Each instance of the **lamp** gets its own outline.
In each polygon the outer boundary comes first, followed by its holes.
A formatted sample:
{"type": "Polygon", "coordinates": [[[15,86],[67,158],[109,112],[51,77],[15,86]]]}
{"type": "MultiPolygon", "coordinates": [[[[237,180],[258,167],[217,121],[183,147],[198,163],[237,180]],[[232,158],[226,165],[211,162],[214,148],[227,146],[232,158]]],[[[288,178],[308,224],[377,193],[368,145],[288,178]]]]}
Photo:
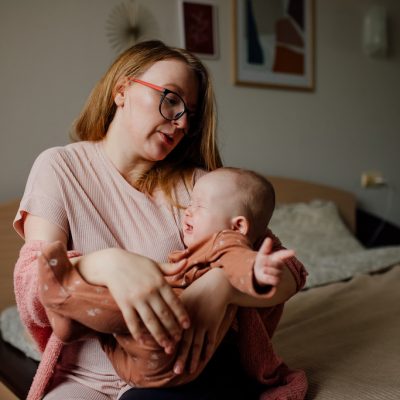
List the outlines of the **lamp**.
{"type": "Polygon", "coordinates": [[[364,18],[363,29],[363,47],[365,54],[371,57],[385,57],[387,54],[388,45],[387,28],[387,15],[386,8],[382,6],[372,6],[367,12],[364,18]]]}

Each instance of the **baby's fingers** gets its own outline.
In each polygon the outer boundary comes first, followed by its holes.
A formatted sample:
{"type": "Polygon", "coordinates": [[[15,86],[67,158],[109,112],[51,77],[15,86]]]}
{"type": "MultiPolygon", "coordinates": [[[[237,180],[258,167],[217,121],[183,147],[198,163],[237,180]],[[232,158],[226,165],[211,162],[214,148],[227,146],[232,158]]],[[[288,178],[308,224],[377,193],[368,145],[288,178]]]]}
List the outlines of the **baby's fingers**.
{"type": "Polygon", "coordinates": [[[281,276],[283,272],[282,269],[284,268],[277,268],[274,266],[266,266],[261,269],[261,276],[268,276],[279,277],[281,276]]]}
{"type": "Polygon", "coordinates": [[[160,263],[158,264],[162,272],[166,275],[173,275],[179,273],[186,265],[188,260],[186,258],[181,260],[174,263],[160,263]]]}
{"type": "Polygon", "coordinates": [[[285,250],[280,250],[272,254],[271,255],[272,260],[278,263],[278,262],[282,262],[294,256],[295,254],[294,250],[288,249],[283,249],[285,250]]]}
{"type": "Polygon", "coordinates": [[[267,255],[271,253],[272,249],[272,245],[273,243],[271,238],[267,237],[263,242],[258,251],[261,254],[267,255]]]}
{"type": "Polygon", "coordinates": [[[270,274],[268,272],[262,271],[258,274],[258,278],[257,279],[259,284],[268,285],[274,287],[278,285],[281,279],[281,275],[280,273],[276,275],[270,274]]]}

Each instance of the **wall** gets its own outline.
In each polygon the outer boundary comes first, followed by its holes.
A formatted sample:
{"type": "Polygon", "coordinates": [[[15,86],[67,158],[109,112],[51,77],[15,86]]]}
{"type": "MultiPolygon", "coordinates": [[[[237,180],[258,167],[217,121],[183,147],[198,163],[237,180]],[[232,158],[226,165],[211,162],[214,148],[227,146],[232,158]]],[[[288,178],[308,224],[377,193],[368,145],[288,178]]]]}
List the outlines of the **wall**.
{"type": "MultiPolygon", "coordinates": [[[[400,3],[396,0],[317,0],[316,55],[316,91],[312,93],[233,86],[231,77],[232,61],[232,0],[214,0],[218,4],[220,56],[218,60],[205,61],[213,74],[220,114],[219,127],[221,148],[225,163],[252,168],[264,173],[300,178],[337,186],[355,192],[363,208],[400,225],[399,189],[400,185],[400,95],[400,3]],[[361,44],[362,17],[370,4],[386,4],[390,18],[390,57],[381,60],[368,58],[363,54],[361,44]],[[361,171],[379,169],[390,183],[389,188],[365,190],[359,186],[361,171]],[[388,193],[392,193],[391,204],[388,210],[388,193]]],[[[9,0],[0,2],[1,103],[0,114],[2,129],[0,136],[0,202],[21,196],[31,164],[39,152],[47,147],[67,144],[69,126],[77,115],[93,85],[106,69],[116,55],[106,36],[106,21],[113,7],[123,0],[9,0]]],[[[177,10],[178,0],[141,0],[154,19],[148,37],[157,37],[172,45],[180,45],[177,10]]]]}

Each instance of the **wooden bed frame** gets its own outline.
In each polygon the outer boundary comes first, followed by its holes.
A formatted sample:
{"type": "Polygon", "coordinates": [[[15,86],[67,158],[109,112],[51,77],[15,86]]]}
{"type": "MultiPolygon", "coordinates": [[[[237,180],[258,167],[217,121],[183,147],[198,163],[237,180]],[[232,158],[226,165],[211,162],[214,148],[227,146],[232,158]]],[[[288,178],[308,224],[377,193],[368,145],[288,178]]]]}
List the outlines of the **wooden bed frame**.
{"type": "MultiPolygon", "coordinates": [[[[356,199],[354,195],[346,191],[323,185],[299,180],[279,177],[268,176],[276,191],[277,203],[284,203],[307,202],[315,199],[330,200],[335,202],[343,219],[350,230],[355,234],[356,199]]],[[[16,234],[12,227],[12,222],[16,214],[19,204],[19,200],[14,200],[0,206],[0,311],[15,303],[13,291],[13,269],[23,242],[21,238],[16,234]]],[[[1,339],[0,348],[0,380],[21,399],[25,398],[35,371],[37,363],[1,339]]]]}
{"type": "MultiPolygon", "coordinates": [[[[19,253],[19,250],[23,244],[23,240],[13,230],[12,223],[17,211],[19,204],[19,199],[0,205],[0,311],[11,305],[15,304],[13,288],[13,269],[19,253]]],[[[25,354],[0,338],[0,381],[20,399],[25,399],[38,363],[32,359],[25,356],[25,354]]]]}
{"type": "Polygon", "coordinates": [[[352,233],[355,234],[356,230],[356,196],[350,192],[325,185],[294,179],[272,176],[268,176],[276,191],[276,202],[283,204],[301,202],[308,202],[317,199],[333,201],[336,205],[343,220],[352,233]]]}

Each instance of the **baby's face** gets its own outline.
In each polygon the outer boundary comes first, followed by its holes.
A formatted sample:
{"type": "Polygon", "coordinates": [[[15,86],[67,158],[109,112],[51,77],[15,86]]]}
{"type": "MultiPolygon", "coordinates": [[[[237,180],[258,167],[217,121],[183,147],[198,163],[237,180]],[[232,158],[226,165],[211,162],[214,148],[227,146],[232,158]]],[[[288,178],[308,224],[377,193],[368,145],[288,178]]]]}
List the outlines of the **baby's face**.
{"type": "Polygon", "coordinates": [[[240,214],[241,210],[238,193],[238,189],[234,183],[232,177],[228,174],[214,171],[204,176],[198,180],[194,187],[189,207],[186,209],[183,221],[183,228],[184,242],[186,246],[191,246],[200,242],[209,237],[213,234],[222,230],[232,228],[232,219],[240,214]]]}

